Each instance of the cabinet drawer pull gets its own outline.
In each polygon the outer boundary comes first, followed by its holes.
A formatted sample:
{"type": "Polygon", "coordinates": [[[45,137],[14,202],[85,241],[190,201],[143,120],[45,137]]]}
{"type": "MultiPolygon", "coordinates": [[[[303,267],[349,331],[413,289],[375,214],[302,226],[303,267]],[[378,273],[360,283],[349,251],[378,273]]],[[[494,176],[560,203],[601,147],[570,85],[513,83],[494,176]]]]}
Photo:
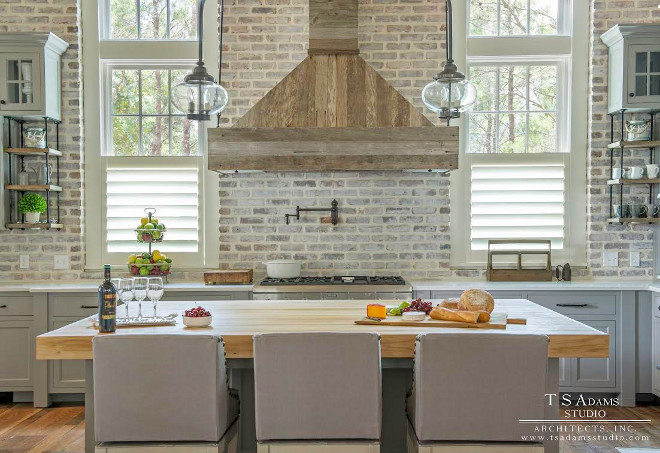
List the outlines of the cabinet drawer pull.
{"type": "Polygon", "coordinates": [[[95,309],[99,307],[95,305],[94,305],[81,305],[80,308],[83,309],[95,309]]]}
{"type": "Polygon", "coordinates": [[[588,304],[565,304],[559,303],[555,305],[559,307],[566,307],[583,308],[588,307],[588,304]]]}
{"type": "Polygon", "coordinates": [[[0,305],[0,308],[5,308],[9,307],[5,304],[6,305],[0,305]]]}

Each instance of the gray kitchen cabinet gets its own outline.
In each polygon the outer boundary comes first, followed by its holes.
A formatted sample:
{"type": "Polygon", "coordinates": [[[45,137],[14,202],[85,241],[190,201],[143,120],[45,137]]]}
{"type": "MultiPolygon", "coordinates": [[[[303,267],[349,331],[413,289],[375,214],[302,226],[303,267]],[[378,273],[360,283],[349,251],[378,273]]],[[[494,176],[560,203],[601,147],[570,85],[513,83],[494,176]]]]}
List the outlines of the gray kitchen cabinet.
{"type": "Polygon", "coordinates": [[[621,293],[608,291],[545,291],[527,293],[527,298],[531,301],[609,334],[609,358],[569,358],[560,360],[560,390],[568,392],[593,390],[603,392],[614,392],[619,390],[616,377],[617,366],[616,333],[619,297],[621,293]]]}
{"type": "MultiPolygon", "coordinates": [[[[49,362],[49,393],[67,393],[71,392],[80,393],[84,393],[85,383],[85,369],[83,360],[53,360],[49,362]]],[[[54,330],[66,326],[84,317],[58,317],[50,321],[49,330],[54,330]]]]}
{"type": "Polygon", "coordinates": [[[652,391],[656,396],[660,396],[660,295],[654,295],[653,300],[652,343],[652,391]]]}
{"type": "Polygon", "coordinates": [[[655,110],[660,104],[660,25],[616,25],[600,37],[609,49],[608,92],[608,112],[613,113],[625,109],[629,112],[655,110]]]}
{"type": "Polygon", "coordinates": [[[591,321],[581,320],[580,322],[599,330],[609,335],[609,357],[605,358],[583,358],[569,359],[571,368],[570,373],[570,386],[585,388],[597,388],[602,389],[609,388],[616,389],[616,324],[613,320],[591,321]]]}
{"type": "Polygon", "coordinates": [[[57,120],[61,119],[61,69],[60,58],[62,54],[68,47],[68,43],[51,33],[7,33],[0,35],[0,115],[42,120],[47,117],[57,120]]]}
{"type": "MultiPolygon", "coordinates": [[[[48,331],[54,330],[95,314],[99,311],[96,293],[49,293],[48,298],[48,331]]],[[[85,379],[84,361],[69,361],[51,360],[48,364],[48,393],[84,393],[85,379]]]]}
{"type": "Polygon", "coordinates": [[[7,391],[31,390],[33,383],[33,369],[35,350],[35,338],[32,318],[16,317],[0,317],[0,389],[7,391]]]}
{"type": "Polygon", "coordinates": [[[653,359],[652,370],[652,382],[653,392],[656,396],[660,396],[660,317],[653,317],[653,335],[652,333],[653,340],[653,350],[652,355],[653,359]]]}

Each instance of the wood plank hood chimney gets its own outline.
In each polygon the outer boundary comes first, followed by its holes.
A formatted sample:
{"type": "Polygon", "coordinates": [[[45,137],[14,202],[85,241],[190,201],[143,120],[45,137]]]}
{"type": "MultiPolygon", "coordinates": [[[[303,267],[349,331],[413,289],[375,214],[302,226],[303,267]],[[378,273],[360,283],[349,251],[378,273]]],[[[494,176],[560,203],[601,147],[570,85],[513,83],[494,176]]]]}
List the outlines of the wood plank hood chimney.
{"type": "Polygon", "coordinates": [[[219,171],[243,170],[294,171],[441,169],[458,168],[458,127],[436,127],[358,55],[358,0],[309,0],[310,24],[308,57],[272,89],[230,128],[208,129],[209,169],[219,171]]]}

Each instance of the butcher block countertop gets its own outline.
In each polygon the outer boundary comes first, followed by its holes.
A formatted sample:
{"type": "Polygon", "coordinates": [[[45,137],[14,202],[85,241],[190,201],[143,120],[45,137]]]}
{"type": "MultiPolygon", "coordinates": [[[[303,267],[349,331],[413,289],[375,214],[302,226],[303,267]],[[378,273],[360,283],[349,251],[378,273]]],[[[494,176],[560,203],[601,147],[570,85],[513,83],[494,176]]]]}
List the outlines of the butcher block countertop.
{"type": "MultiPolygon", "coordinates": [[[[213,334],[224,337],[227,358],[252,358],[252,336],[259,333],[315,331],[378,332],[381,336],[382,358],[414,358],[415,337],[420,333],[437,332],[451,332],[469,335],[484,332],[515,334],[525,333],[546,335],[550,338],[549,356],[553,358],[568,357],[607,357],[609,352],[609,335],[527,300],[517,299],[498,299],[495,304],[495,312],[506,312],[511,318],[527,318],[527,325],[508,325],[506,330],[461,329],[378,326],[361,326],[353,323],[366,315],[366,301],[224,301],[220,303],[206,302],[202,304],[212,313],[213,323],[209,328],[194,329],[184,328],[180,315],[175,326],[139,327],[117,329],[115,335],[130,334],[213,334]]],[[[57,359],[92,359],[92,338],[99,333],[93,326],[89,317],[69,325],[38,336],[36,342],[36,355],[38,360],[57,359]]],[[[190,302],[173,302],[167,301],[158,303],[158,314],[182,313],[184,309],[190,308],[190,302]]],[[[151,312],[149,304],[144,304],[143,312],[146,316],[151,312]]],[[[137,303],[131,302],[131,312],[137,308],[137,303]]],[[[124,307],[118,307],[118,314],[123,315],[124,307]]]]}

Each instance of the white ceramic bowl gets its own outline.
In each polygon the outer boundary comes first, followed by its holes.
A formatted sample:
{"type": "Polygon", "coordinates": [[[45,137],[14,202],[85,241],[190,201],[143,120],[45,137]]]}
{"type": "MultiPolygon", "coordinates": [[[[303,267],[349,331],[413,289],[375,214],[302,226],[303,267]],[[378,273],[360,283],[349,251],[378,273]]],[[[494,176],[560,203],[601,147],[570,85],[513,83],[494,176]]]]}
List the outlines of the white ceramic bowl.
{"type": "Polygon", "coordinates": [[[300,277],[301,271],[301,262],[293,260],[275,260],[266,262],[267,272],[269,278],[295,278],[300,277]]]}
{"type": "Polygon", "coordinates": [[[198,317],[189,317],[183,316],[183,322],[185,326],[190,327],[206,327],[210,325],[212,320],[212,316],[198,317]]]}

